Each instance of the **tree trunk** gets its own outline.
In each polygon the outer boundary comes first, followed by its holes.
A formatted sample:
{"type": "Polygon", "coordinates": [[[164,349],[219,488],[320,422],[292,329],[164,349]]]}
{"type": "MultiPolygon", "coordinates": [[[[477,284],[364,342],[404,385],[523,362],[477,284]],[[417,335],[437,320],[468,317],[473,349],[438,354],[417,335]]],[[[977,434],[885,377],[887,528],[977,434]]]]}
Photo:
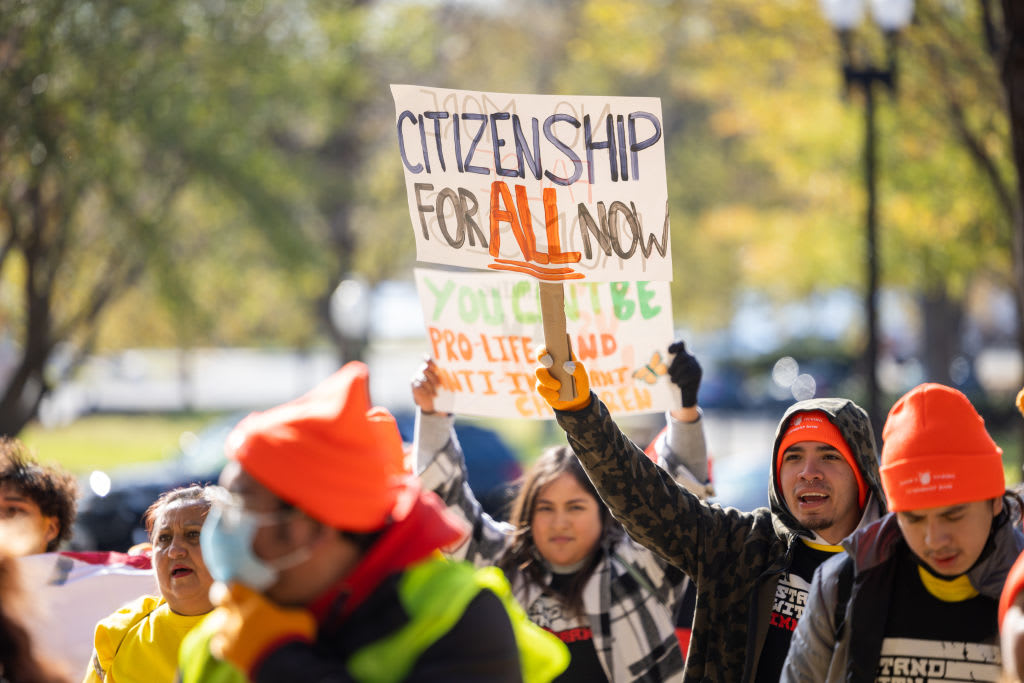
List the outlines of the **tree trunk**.
{"type": "MultiPolygon", "coordinates": [[[[1017,199],[1013,222],[1013,273],[1018,312],[1018,345],[1020,353],[1024,357],[1024,215],[1021,210],[1024,203],[1024,4],[1018,0],[1002,0],[1005,49],[1000,67],[1002,80],[1006,94],[1011,133],[1013,159],[1016,172],[1016,191],[1017,199]]],[[[1024,424],[1020,426],[1021,442],[1024,443],[1024,424]]],[[[1018,465],[1023,461],[1019,452],[1016,457],[1018,465]]]]}
{"type": "Polygon", "coordinates": [[[940,284],[931,288],[921,295],[920,304],[923,316],[925,342],[922,351],[926,381],[935,382],[952,385],[950,370],[952,361],[960,351],[961,327],[964,315],[962,303],[950,299],[944,285],[940,284]]]}
{"type": "Polygon", "coordinates": [[[0,400],[0,436],[15,437],[36,414],[40,403],[48,390],[44,377],[44,369],[48,353],[34,352],[25,354],[20,363],[4,388],[4,393],[0,400]]]}

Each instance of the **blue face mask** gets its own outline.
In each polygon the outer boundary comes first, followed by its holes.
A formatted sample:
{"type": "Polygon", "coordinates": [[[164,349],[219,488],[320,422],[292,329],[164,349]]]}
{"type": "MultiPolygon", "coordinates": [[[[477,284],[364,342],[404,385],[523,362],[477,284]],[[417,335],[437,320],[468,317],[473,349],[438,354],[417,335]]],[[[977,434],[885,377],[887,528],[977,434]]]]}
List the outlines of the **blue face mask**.
{"type": "Polygon", "coordinates": [[[301,547],[271,562],[264,561],[254,554],[252,546],[253,539],[258,529],[264,526],[283,521],[279,514],[263,514],[244,511],[240,509],[225,509],[215,503],[211,508],[201,530],[200,544],[204,562],[214,580],[222,583],[237,582],[247,586],[256,591],[264,591],[276,582],[280,570],[297,565],[309,557],[310,551],[309,547],[301,547]]]}

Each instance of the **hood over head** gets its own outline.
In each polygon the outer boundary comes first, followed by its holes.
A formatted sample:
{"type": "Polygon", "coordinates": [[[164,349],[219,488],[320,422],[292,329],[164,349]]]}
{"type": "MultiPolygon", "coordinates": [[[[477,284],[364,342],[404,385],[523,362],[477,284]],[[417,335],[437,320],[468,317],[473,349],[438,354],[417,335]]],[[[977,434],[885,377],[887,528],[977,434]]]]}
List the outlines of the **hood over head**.
{"type": "Polygon", "coordinates": [[[814,533],[801,525],[789,510],[782,492],[778,484],[778,458],[780,446],[793,421],[799,414],[817,411],[823,413],[838,430],[848,446],[853,460],[859,467],[859,476],[868,490],[860,525],[871,522],[886,513],[886,500],[881,484],[876,444],[870,421],[866,412],[851,400],[839,398],[816,398],[795,403],[786,410],[777,428],[771,458],[770,505],[777,533],[781,535],[796,533],[812,538],[814,533]]]}

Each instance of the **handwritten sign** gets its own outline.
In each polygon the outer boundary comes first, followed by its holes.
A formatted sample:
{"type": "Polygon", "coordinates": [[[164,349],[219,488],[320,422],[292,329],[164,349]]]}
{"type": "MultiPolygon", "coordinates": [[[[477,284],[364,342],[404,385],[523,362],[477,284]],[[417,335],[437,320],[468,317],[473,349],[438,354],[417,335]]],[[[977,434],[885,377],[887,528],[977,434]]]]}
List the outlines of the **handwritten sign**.
{"type": "Polygon", "coordinates": [[[407,182],[407,194],[416,239],[418,260],[482,270],[513,271],[551,282],[672,279],[661,101],[656,98],[520,95],[452,90],[393,84],[398,147],[407,182]]]}
{"type": "MultiPolygon", "coordinates": [[[[443,390],[435,403],[438,410],[463,415],[539,418],[554,417],[550,409],[533,388],[537,364],[532,354],[543,338],[537,281],[508,274],[451,271],[417,268],[415,274],[428,335],[429,351],[441,370],[443,390]]],[[[649,281],[565,283],[566,328],[577,358],[586,365],[592,388],[613,414],[637,414],[672,409],[679,396],[667,375],[668,356],[666,349],[673,336],[669,283],[649,281]]]]}

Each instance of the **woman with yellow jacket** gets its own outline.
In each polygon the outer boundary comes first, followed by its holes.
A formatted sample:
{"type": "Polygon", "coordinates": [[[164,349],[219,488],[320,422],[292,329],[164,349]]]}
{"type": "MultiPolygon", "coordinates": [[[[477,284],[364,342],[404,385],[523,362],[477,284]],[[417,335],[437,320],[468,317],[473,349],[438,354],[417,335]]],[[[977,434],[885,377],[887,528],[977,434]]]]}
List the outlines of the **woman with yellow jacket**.
{"type": "Polygon", "coordinates": [[[96,683],[109,680],[119,683],[174,681],[177,669],[178,648],[186,633],[213,609],[209,593],[213,580],[204,563],[199,543],[200,531],[211,505],[211,490],[201,485],[174,489],[162,495],[147,511],[145,520],[153,550],[153,564],[160,595],[140,597],[99,622],[95,630],[93,656],[83,683],[96,683]]]}

